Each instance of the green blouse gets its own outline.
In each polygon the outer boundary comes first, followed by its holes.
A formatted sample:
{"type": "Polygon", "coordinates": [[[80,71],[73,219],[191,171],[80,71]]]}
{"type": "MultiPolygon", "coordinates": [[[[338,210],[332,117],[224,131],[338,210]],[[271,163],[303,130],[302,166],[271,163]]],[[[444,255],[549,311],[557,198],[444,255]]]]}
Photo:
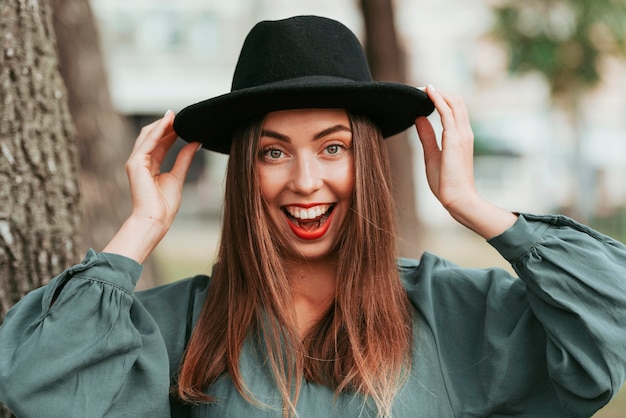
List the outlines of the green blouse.
{"type": "MultiPolygon", "coordinates": [[[[407,292],[415,308],[413,365],[408,380],[398,394],[393,407],[394,417],[588,417],[612,399],[626,377],[626,246],[562,216],[522,215],[514,226],[489,242],[510,262],[520,279],[501,269],[465,269],[427,253],[419,260],[399,259],[398,266],[407,292]]],[[[242,398],[226,374],[207,390],[219,399],[215,404],[184,408],[168,399],[171,374],[176,371],[187,340],[200,312],[211,279],[203,275],[139,293],[132,292],[143,267],[124,256],[90,251],[83,262],[68,269],[44,287],[31,292],[9,312],[0,328],[0,400],[19,417],[279,417],[281,402],[262,354],[251,340],[244,345],[240,365],[246,383],[258,399],[270,408],[258,408],[242,398]]],[[[297,407],[302,418],[376,416],[370,405],[354,394],[344,394],[335,399],[331,389],[304,381],[297,407]]]]}

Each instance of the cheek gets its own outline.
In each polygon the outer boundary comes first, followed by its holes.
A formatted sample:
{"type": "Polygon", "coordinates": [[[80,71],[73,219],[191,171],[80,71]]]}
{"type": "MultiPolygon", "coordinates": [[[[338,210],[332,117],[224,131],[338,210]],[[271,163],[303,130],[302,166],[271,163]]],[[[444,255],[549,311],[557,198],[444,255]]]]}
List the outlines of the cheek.
{"type": "Polygon", "coordinates": [[[355,180],[354,167],[352,163],[347,165],[343,172],[341,176],[337,176],[337,188],[340,192],[343,198],[347,198],[351,196],[353,192],[355,185],[355,180]]]}
{"type": "Polygon", "coordinates": [[[261,166],[257,166],[257,171],[259,186],[262,198],[268,203],[273,201],[276,197],[280,189],[279,185],[277,183],[276,179],[276,175],[271,173],[267,168],[261,166]]]}

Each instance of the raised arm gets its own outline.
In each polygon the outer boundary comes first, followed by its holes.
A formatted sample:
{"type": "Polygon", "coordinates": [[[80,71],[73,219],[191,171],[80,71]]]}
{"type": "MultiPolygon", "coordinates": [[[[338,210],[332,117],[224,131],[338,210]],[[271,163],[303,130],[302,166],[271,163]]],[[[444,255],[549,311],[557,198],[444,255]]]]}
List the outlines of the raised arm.
{"type": "Polygon", "coordinates": [[[564,216],[516,215],[496,207],[479,196],[474,186],[472,161],[473,137],[466,109],[461,98],[428,87],[426,91],[435,104],[443,126],[442,140],[439,146],[432,126],[426,118],[416,119],[416,125],[424,150],[428,182],[434,194],[456,220],[487,239],[513,267],[521,280],[514,279],[502,270],[471,270],[454,267],[428,270],[428,257],[420,263],[420,270],[434,291],[419,290],[416,295],[438,292],[436,304],[431,301],[418,303],[426,316],[442,330],[438,336],[445,363],[458,387],[452,391],[459,409],[469,411],[471,416],[489,416],[506,411],[515,416],[520,405],[541,405],[545,410],[536,412],[548,416],[590,416],[616,394],[626,377],[626,246],[564,216]],[[469,385],[465,382],[484,382],[484,385],[469,385]],[[492,381],[505,382],[493,386],[492,381]]]}
{"type": "Polygon", "coordinates": [[[162,173],[160,169],[163,160],[178,136],[173,129],[174,112],[168,111],[163,118],[143,128],[135,143],[132,153],[126,164],[126,171],[129,178],[133,209],[131,215],[103,251],[126,256],[140,263],[144,262],[168,231],[180,206],[183,185],[193,157],[201,145],[197,143],[189,143],[180,152],[171,171],[162,173]]]}
{"type": "Polygon", "coordinates": [[[473,173],[473,136],[466,107],[461,98],[437,90],[428,85],[426,91],[440,116],[443,130],[440,147],[432,126],[426,117],[421,117],[416,120],[416,128],[423,147],[428,183],[433,193],[455,220],[487,239],[497,236],[513,225],[517,217],[513,213],[505,211],[484,200],[476,191],[473,173]]]}
{"type": "Polygon", "coordinates": [[[17,416],[36,417],[133,416],[169,417],[169,363],[167,349],[159,328],[153,317],[134,296],[133,291],[142,269],[141,264],[167,232],[180,205],[183,183],[198,143],[188,144],[181,150],[172,171],[160,173],[160,165],[177,137],[172,128],[173,112],[168,112],[162,119],[144,128],[138,137],[126,167],[131,187],[133,212],[101,254],[90,250],[83,262],[69,268],[44,287],[30,293],[9,311],[0,329],[0,401],[8,406],[17,416]]]}

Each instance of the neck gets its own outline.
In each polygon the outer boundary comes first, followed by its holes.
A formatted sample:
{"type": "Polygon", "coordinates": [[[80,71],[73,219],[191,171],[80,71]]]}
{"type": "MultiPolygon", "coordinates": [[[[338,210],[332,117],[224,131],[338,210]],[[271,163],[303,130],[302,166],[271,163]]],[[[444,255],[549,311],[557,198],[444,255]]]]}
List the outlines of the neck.
{"type": "Polygon", "coordinates": [[[297,318],[297,325],[301,336],[305,335],[307,331],[319,321],[331,306],[335,299],[337,275],[337,265],[336,260],[322,259],[324,260],[309,260],[292,263],[288,266],[288,270],[297,318]]]}

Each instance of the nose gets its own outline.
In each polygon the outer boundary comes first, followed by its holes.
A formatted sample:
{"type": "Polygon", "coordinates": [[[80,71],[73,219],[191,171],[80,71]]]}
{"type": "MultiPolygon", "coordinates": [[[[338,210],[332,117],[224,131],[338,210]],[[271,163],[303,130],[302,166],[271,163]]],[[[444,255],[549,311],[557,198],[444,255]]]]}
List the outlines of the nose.
{"type": "Polygon", "coordinates": [[[309,195],[322,187],[323,183],[323,169],[318,161],[313,156],[300,156],[294,161],[289,184],[290,189],[295,192],[302,195],[309,195]]]}

